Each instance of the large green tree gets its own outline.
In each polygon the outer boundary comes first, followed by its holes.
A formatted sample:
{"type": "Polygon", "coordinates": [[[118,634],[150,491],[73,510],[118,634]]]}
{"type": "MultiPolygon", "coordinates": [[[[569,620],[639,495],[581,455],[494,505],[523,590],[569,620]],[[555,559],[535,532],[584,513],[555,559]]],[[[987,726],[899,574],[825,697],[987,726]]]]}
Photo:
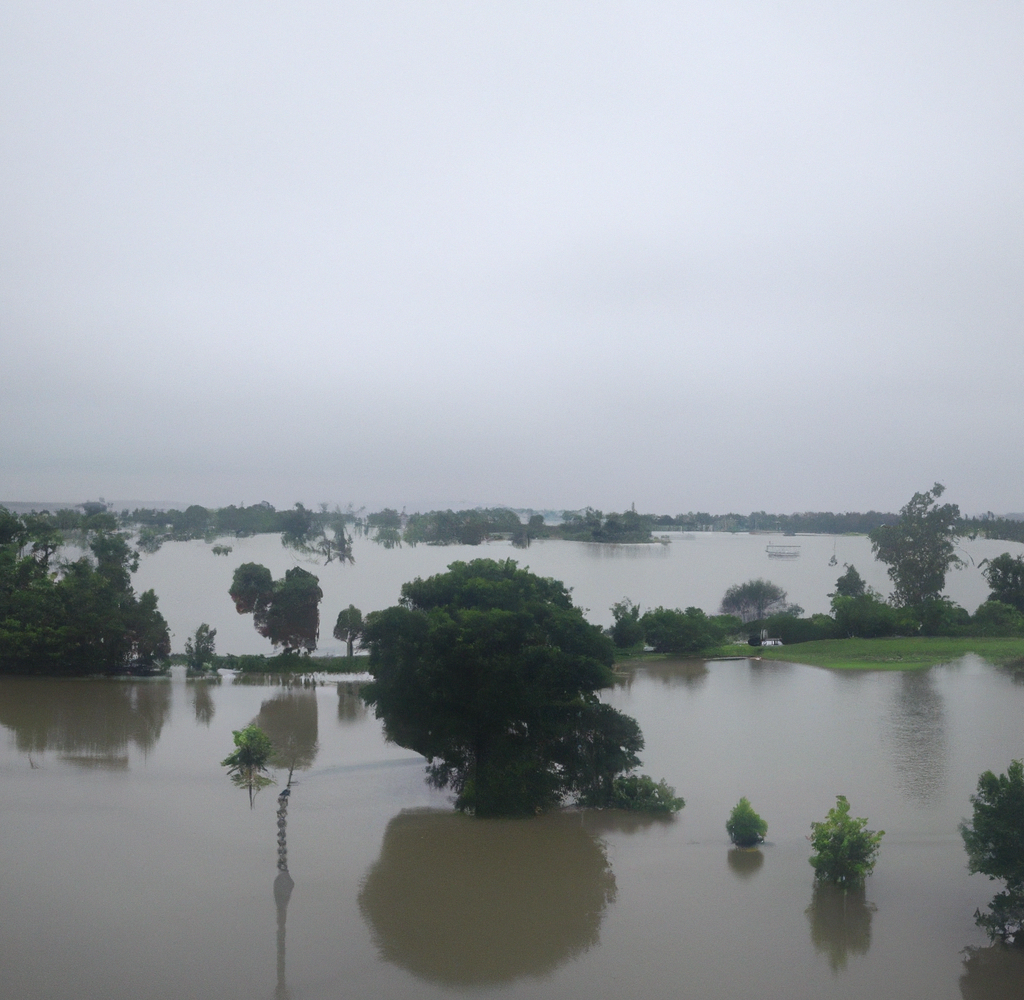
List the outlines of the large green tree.
{"type": "Polygon", "coordinates": [[[595,692],[611,683],[612,645],[599,628],[588,623],[562,583],[519,569],[514,561],[477,560],[450,564],[449,572],[404,584],[399,605],[368,615],[363,638],[370,651],[370,671],[375,678],[363,695],[384,723],[387,739],[425,755],[431,783],[455,790],[457,807],[482,816],[529,814],[572,797],[597,804],[611,798],[613,777],[635,768],[643,741],[637,722],[599,701],[595,692]]]}
{"type": "Polygon", "coordinates": [[[1007,552],[988,560],[984,560],[983,571],[991,590],[990,600],[998,601],[1012,606],[1024,614],[1024,556],[1012,556],[1007,552]]]}
{"type": "Polygon", "coordinates": [[[236,569],[229,592],[240,614],[253,613],[255,630],[271,641],[275,647],[282,646],[285,653],[303,650],[311,652],[316,648],[319,632],[319,604],[324,594],[318,584],[318,577],[299,567],[288,569],[282,579],[273,581],[270,571],[260,564],[244,563],[236,569]]]}
{"type": "Polygon", "coordinates": [[[962,822],[960,829],[969,861],[970,872],[986,874],[991,880],[1002,880],[1007,889],[993,897],[988,914],[975,913],[978,924],[986,928],[991,937],[1023,944],[1024,914],[1024,762],[1014,759],[1004,774],[996,775],[989,770],[981,774],[978,781],[977,794],[971,797],[973,815],[970,822],[962,822]]]}
{"type": "Polygon", "coordinates": [[[728,587],[722,600],[720,609],[722,614],[738,616],[743,623],[761,620],[774,613],[784,610],[787,594],[784,589],[765,579],[760,578],[728,587]]]}
{"type": "Polygon", "coordinates": [[[955,542],[961,533],[959,507],[954,504],[939,504],[938,500],[946,490],[942,484],[936,482],[930,491],[915,494],[901,510],[897,523],[883,525],[870,532],[869,536],[875,558],[888,565],[888,574],[894,585],[892,600],[896,606],[915,606],[940,597],[948,570],[962,566],[963,562],[956,554],[955,542]]]}
{"type": "Polygon", "coordinates": [[[47,513],[21,518],[0,508],[0,671],[9,673],[76,674],[147,671],[170,653],[169,633],[152,590],[136,596],[130,580],[138,565],[138,555],[120,534],[86,530],[90,553],[70,563],[55,558],[63,539],[57,519],[47,513]]]}

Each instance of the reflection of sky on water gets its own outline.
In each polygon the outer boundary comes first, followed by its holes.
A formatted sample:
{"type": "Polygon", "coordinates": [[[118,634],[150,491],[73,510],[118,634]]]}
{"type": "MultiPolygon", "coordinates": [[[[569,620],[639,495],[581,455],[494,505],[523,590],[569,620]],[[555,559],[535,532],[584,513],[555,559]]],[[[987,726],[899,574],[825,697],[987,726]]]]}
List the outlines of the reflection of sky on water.
{"type": "Polygon", "coordinates": [[[427,980],[462,987],[504,984],[524,976],[541,976],[598,944],[600,927],[607,905],[615,898],[615,880],[601,844],[584,830],[579,814],[554,814],[527,820],[477,820],[459,814],[422,811],[401,812],[389,822],[378,859],[365,877],[358,901],[381,957],[427,980]]]}
{"type": "Polygon", "coordinates": [[[937,690],[935,676],[931,670],[900,672],[894,680],[892,699],[883,724],[883,736],[889,751],[901,791],[918,805],[928,805],[942,794],[946,778],[948,753],[943,695],[937,690]]]}

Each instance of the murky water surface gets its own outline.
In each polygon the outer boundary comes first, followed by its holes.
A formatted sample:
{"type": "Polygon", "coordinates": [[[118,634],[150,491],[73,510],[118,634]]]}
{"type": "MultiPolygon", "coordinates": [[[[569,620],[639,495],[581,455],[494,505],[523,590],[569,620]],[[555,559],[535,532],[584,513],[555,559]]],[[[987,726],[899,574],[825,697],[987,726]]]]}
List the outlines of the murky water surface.
{"type": "Polygon", "coordinates": [[[621,998],[625,996],[715,998],[1019,998],[1024,992],[1023,956],[990,949],[972,919],[996,888],[981,876],[968,876],[957,827],[980,772],[1024,755],[1024,686],[1014,674],[971,658],[922,673],[843,673],[759,661],[666,664],[639,670],[606,697],[639,720],[646,736],[645,770],[674,784],[688,803],[675,822],[650,822],[611,812],[571,811],[518,822],[477,821],[451,813],[445,796],[424,786],[420,758],[382,741],[378,724],[346,685],[315,688],[167,680],[161,681],[0,679],[0,998],[292,998],[477,996],[621,998]],[[863,895],[814,890],[805,836],[841,792],[885,834],[879,863],[863,895]],[[287,874],[278,870],[277,787],[263,790],[250,811],[246,793],[232,786],[218,762],[232,749],[231,732],[258,718],[277,738],[296,777],[286,815],[287,874]],[[769,821],[768,842],[758,851],[738,852],[726,841],[724,819],[741,794],[769,821]]]}

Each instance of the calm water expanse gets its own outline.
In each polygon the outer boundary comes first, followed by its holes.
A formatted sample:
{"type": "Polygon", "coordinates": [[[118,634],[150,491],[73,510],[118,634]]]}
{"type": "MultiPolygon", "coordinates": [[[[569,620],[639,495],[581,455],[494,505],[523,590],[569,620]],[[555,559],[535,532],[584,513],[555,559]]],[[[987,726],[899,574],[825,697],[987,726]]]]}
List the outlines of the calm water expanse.
{"type": "MultiPolygon", "coordinates": [[[[684,538],[675,533],[671,544],[607,545],[558,541],[534,542],[528,550],[517,550],[505,541],[474,546],[418,547],[387,550],[364,538],[355,539],[355,565],[319,565],[282,546],[277,535],[222,540],[234,548],[227,557],[212,555],[212,546],[202,541],[167,544],[156,553],[144,556],[134,578],[136,590],[154,588],[173,634],[173,650],[182,653],[186,637],[203,621],[218,629],[218,651],[237,653],[272,653],[270,643],[256,634],[250,616],[239,616],[227,594],[235,567],[248,560],[263,563],[279,578],[292,565],[301,565],[318,575],[325,596],[321,608],[321,652],[343,651],[331,634],[339,610],[352,602],[365,613],[396,604],[403,582],[443,571],[450,562],[485,557],[500,559],[511,557],[541,575],[554,577],[573,589],[575,603],[589,610],[589,620],[606,626],[611,624],[610,605],[626,596],[645,607],[698,607],[715,614],[727,587],[762,575],[783,587],[808,614],[829,611],[829,596],[845,563],[853,563],[868,583],[886,595],[892,589],[883,565],[873,560],[867,536],[801,536],[695,533],[684,538]],[[798,544],[802,555],[794,560],[770,559],[765,552],[768,542],[798,544]],[[828,565],[834,554],[838,565],[828,565]]],[[[969,567],[949,574],[947,593],[971,612],[987,597],[988,588],[976,563],[1002,552],[1024,553],[1024,544],[980,539],[961,543],[969,567]]]]}
{"type": "Polygon", "coordinates": [[[186,682],[179,668],[169,681],[0,679],[0,997],[21,1000],[338,997],[679,998],[737,1000],[766,998],[1020,998],[1024,982],[1022,958],[989,949],[972,916],[996,888],[981,876],[968,876],[957,827],[980,772],[1024,755],[1024,687],[1019,676],[971,657],[921,673],[843,673],[761,661],[684,662],[639,669],[606,697],[639,720],[647,738],[645,770],[674,784],[688,805],[674,822],[640,822],[612,812],[570,811],[523,822],[476,821],[451,813],[446,798],[422,784],[422,760],[382,741],[379,725],[344,684],[312,688],[186,682]],[[286,826],[289,875],[277,872],[276,789],[261,791],[252,810],[218,765],[231,747],[231,731],[255,719],[294,735],[304,769],[291,797],[286,826]],[[814,892],[806,834],[839,794],[886,832],[877,868],[863,897],[814,892]],[[768,842],[757,852],[732,851],[723,829],[729,809],[744,794],[770,823],[768,842]]]}

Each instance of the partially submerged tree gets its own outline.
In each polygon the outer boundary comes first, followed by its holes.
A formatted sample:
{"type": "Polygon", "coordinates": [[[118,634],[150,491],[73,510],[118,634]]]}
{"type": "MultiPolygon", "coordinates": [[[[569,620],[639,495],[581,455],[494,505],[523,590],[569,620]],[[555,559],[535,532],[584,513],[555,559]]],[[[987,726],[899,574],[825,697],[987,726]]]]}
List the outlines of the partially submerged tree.
{"type": "Polygon", "coordinates": [[[319,603],[323,595],[316,576],[298,566],[287,570],[283,579],[273,582],[269,569],[259,564],[247,563],[236,568],[229,593],[235,603],[238,614],[253,613],[255,630],[271,641],[275,647],[282,646],[285,654],[302,650],[310,653],[316,648],[319,632],[319,603]]]}
{"type": "Polygon", "coordinates": [[[978,924],[986,929],[991,938],[1024,945],[1024,847],[1024,762],[1014,759],[1004,774],[996,775],[989,770],[979,776],[977,794],[972,796],[973,816],[970,822],[964,821],[959,825],[968,857],[969,872],[986,874],[990,880],[1002,880],[1007,888],[992,899],[987,915],[977,910],[975,916],[978,924]]]}
{"type": "Polygon", "coordinates": [[[238,787],[246,789],[249,793],[250,807],[254,805],[254,798],[260,789],[275,782],[266,774],[273,749],[269,736],[255,724],[251,724],[245,729],[233,732],[235,750],[220,763],[228,768],[228,773],[232,780],[238,787]]]}
{"type": "Polygon", "coordinates": [[[208,665],[212,665],[215,654],[215,638],[217,633],[217,629],[211,629],[208,624],[202,623],[197,628],[193,636],[187,638],[185,644],[185,650],[188,668],[193,671],[202,672],[206,670],[208,665]]]}
{"type": "Polygon", "coordinates": [[[939,505],[938,500],[945,491],[943,484],[935,483],[931,490],[915,494],[901,510],[898,523],[877,527],[869,535],[873,552],[878,560],[888,565],[888,574],[894,585],[892,600],[898,606],[915,606],[941,595],[948,569],[961,567],[964,563],[956,554],[955,541],[961,535],[959,506],[952,504],[939,505]]]}
{"type": "Polygon", "coordinates": [[[426,756],[430,783],[456,792],[456,807],[483,816],[530,814],[572,797],[606,805],[615,777],[636,767],[643,740],[635,720],[598,701],[596,691],[611,683],[612,645],[599,628],[587,622],[562,583],[519,569],[514,561],[479,560],[451,563],[449,572],[403,585],[400,605],[368,615],[364,635],[374,679],[363,695],[383,721],[387,739],[426,756]]]}
{"type": "Polygon", "coordinates": [[[721,603],[720,613],[739,617],[743,623],[760,620],[784,609],[787,595],[785,590],[769,581],[760,578],[728,587],[721,603]]]}
{"type": "Polygon", "coordinates": [[[815,871],[815,877],[819,882],[828,883],[845,888],[859,888],[874,868],[884,831],[866,830],[867,818],[854,818],[849,815],[850,806],[845,796],[839,795],[835,807],[830,809],[825,820],[811,823],[812,833],[810,839],[814,853],[809,860],[815,871]]]}
{"type": "Polygon", "coordinates": [[[732,842],[739,847],[751,847],[763,841],[768,828],[767,822],[754,811],[747,797],[742,797],[732,811],[726,823],[726,830],[732,842]]]}
{"type": "Polygon", "coordinates": [[[351,604],[339,612],[333,632],[335,638],[346,643],[347,657],[352,660],[355,644],[361,639],[364,623],[361,611],[351,604]]]}

